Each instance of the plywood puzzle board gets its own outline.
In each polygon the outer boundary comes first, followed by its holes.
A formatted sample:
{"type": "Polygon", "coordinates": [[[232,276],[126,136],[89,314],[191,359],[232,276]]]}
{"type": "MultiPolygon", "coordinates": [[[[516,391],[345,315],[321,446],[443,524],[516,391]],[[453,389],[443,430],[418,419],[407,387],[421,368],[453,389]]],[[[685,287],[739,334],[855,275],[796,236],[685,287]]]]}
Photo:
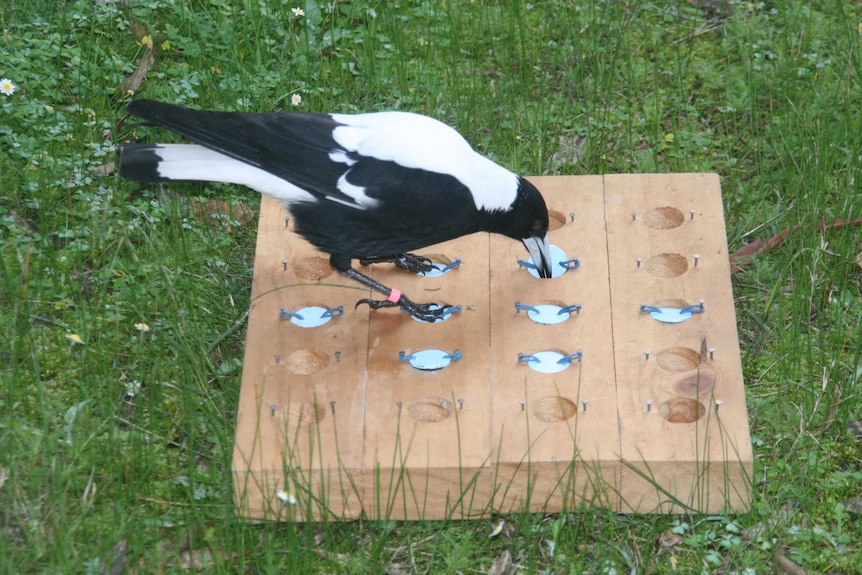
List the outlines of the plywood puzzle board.
{"type": "Polygon", "coordinates": [[[415,519],[476,518],[506,512],[556,512],[590,504],[624,512],[745,511],[751,502],[752,459],[719,180],[713,173],[529,177],[543,193],[551,213],[550,243],[560,248],[555,278],[540,281],[519,260],[529,259],[522,244],[496,235],[477,234],[419,251],[443,267],[461,261],[447,273],[426,278],[382,263],[359,269],[417,301],[459,305],[461,310],[434,324],[418,322],[395,309],[370,311],[366,305],[354,310],[356,300],[379,296],[332,271],[327,259],[295,234],[285,209],[272,198],[262,201],[233,466],[235,501],[240,514],[251,519],[303,521],[368,518],[415,519]],[[447,366],[429,371],[422,365],[429,352],[447,366]]]}

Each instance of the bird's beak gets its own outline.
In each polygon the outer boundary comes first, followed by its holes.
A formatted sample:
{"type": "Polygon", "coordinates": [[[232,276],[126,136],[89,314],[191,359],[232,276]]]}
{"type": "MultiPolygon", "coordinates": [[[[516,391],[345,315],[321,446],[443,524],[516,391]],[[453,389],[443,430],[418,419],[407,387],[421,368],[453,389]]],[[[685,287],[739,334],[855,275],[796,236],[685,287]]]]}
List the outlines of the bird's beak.
{"type": "Polygon", "coordinates": [[[550,251],[547,234],[542,237],[534,237],[524,238],[522,241],[529,252],[533,263],[536,265],[540,278],[552,278],[550,251]]]}

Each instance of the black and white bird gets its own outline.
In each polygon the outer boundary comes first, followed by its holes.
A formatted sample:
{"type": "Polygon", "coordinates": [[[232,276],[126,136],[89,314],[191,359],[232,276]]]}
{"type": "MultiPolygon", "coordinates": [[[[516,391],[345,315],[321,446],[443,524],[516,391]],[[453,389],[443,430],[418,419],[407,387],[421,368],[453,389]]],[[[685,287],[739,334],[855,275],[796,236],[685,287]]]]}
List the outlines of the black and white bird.
{"type": "Polygon", "coordinates": [[[381,284],[352,268],[354,258],[363,264],[388,261],[411,271],[429,271],[431,262],[410,252],[476,232],[498,233],[523,242],[542,277],[551,277],[548,238],[548,212],[543,197],[531,183],[474,151],[460,134],[440,121],[418,114],[396,111],[359,114],[257,113],[202,111],[150,100],[138,100],[128,104],[129,113],[183,136],[194,144],[125,144],[118,147],[119,175],[138,182],[205,181],[240,184],[285,201],[298,233],[329,256],[335,270],[384,295],[386,300],[360,300],[374,308],[397,306],[417,318],[432,322],[445,311],[445,306],[415,303],[399,291],[381,284]]]}

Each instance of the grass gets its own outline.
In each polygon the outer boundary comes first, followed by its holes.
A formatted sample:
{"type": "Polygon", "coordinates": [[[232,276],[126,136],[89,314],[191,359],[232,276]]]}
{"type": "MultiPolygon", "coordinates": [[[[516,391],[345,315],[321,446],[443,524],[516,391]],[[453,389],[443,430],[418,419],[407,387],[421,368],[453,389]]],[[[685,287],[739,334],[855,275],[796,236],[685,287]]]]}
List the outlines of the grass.
{"type": "Polygon", "coordinates": [[[0,75],[17,83],[16,93],[0,97],[0,358],[0,543],[0,572],[108,573],[114,564],[132,572],[485,573],[505,549],[525,573],[755,573],[790,560],[810,572],[853,573],[862,561],[862,519],[852,504],[862,485],[862,449],[846,425],[858,418],[862,352],[859,230],[849,227],[819,235],[816,222],[862,215],[859,179],[862,160],[861,6],[848,1],[730,2],[731,13],[711,16],[684,2],[487,2],[404,0],[375,3],[298,1],[303,17],[278,0],[106,3],[32,0],[0,11],[0,75]],[[784,245],[754,261],[734,282],[756,462],[754,509],[740,516],[626,516],[587,508],[555,516],[511,514],[501,535],[488,537],[496,521],[416,523],[378,522],[248,525],[234,515],[229,472],[256,227],[243,208],[258,206],[254,195],[233,187],[204,185],[141,188],[105,172],[116,143],[155,135],[121,119],[129,94],[122,88],[144,54],[141,35],[152,39],[157,61],[134,95],[229,111],[291,109],[291,96],[301,94],[300,110],[349,112],[399,108],[429,114],[453,124],[481,151],[522,174],[711,171],[721,174],[731,249],[800,224],[784,245]]]}

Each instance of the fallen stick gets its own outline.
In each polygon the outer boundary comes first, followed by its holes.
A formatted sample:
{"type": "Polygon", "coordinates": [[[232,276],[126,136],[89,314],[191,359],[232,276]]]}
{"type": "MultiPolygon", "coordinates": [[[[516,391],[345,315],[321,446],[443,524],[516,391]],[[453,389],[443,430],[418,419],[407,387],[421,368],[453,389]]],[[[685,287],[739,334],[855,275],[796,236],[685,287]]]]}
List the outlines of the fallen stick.
{"type": "MultiPolygon", "coordinates": [[[[802,227],[802,224],[798,224],[792,227],[786,228],[767,240],[758,239],[744,246],[732,254],[730,258],[731,266],[731,275],[735,274],[756,257],[779,246],[786,241],[790,234],[802,227]]],[[[820,233],[827,231],[849,226],[857,226],[862,225],[862,216],[854,220],[848,219],[839,219],[830,223],[824,222],[817,223],[817,231],[820,233]]]]}

